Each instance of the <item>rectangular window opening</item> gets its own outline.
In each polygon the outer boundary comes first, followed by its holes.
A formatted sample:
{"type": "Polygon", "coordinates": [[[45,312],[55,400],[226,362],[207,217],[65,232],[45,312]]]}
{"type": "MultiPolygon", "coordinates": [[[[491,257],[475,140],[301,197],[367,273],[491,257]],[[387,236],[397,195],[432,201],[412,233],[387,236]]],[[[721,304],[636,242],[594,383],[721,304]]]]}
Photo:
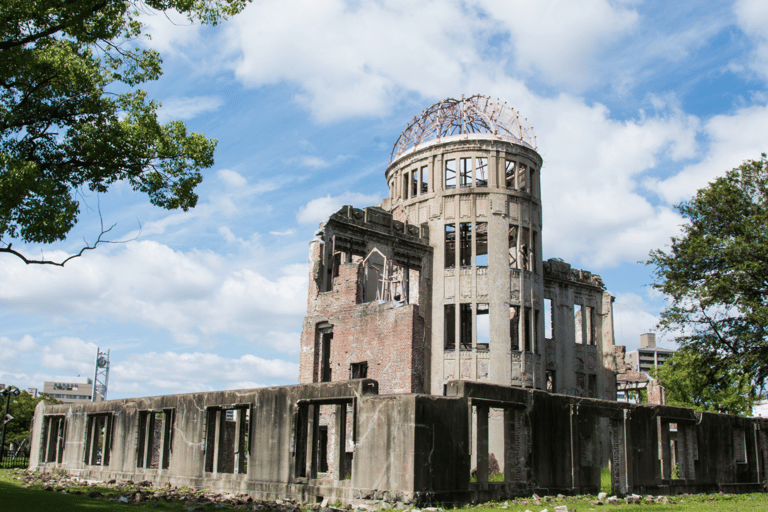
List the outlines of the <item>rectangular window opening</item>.
{"type": "Polygon", "coordinates": [[[553,315],[552,300],[544,298],[544,303],[545,325],[545,338],[549,340],[553,340],[553,330],[554,320],[553,315]]]}
{"type": "Polygon", "coordinates": [[[524,324],[525,328],[524,339],[524,351],[531,352],[532,329],[531,328],[531,307],[525,307],[525,313],[524,324]]]}
{"type": "Polygon", "coordinates": [[[140,411],[139,416],[137,455],[136,466],[140,468],[156,469],[160,468],[167,469],[172,449],[173,423],[175,418],[174,409],[166,409],[162,411],[140,411]]]}
{"type": "Polygon", "coordinates": [[[547,370],[545,375],[546,379],[546,391],[552,393],[556,393],[556,370],[547,370]]]}
{"type": "Polygon", "coordinates": [[[478,222],[476,226],[476,246],[475,250],[476,256],[476,267],[488,267],[488,223],[484,222],[478,222]]]}
{"type": "Polygon", "coordinates": [[[470,350],[472,347],[472,304],[462,303],[460,306],[460,341],[462,350],[470,350]]]}
{"type": "Polygon", "coordinates": [[[597,377],[593,374],[588,374],[588,397],[593,398],[597,398],[597,377]]]}
{"type": "Polygon", "coordinates": [[[475,159],[476,167],[476,187],[488,187],[488,159],[484,157],[479,157],[475,159]]]}
{"type": "Polygon", "coordinates": [[[103,414],[88,415],[87,424],[85,454],[85,464],[90,465],[99,465],[105,467],[109,465],[110,455],[112,444],[112,437],[113,417],[111,413],[103,414]]]}
{"type": "Polygon", "coordinates": [[[42,439],[40,454],[40,462],[56,462],[61,463],[63,459],[63,454],[66,437],[66,421],[64,416],[44,416],[43,422],[42,439]]]}
{"type": "Polygon", "coordinates": [[[510,311],[510,345],[512,351],[519,351],[520,349],[519,324],[520,326],[520,306],[510,306],[509,313],[510,311]]]}
{"type": "Polygon", "coordinates": [[[447,160],[445,163],[445,189],[452,189],[456,188],[456,160],[447,160]]]}
{"type": "Polygon", "coordinates": [[[529,253],[529,270],[537,274],[538,274],[537,255],[536,257],[537,251],[538,233],[534,231],[532,234],[531,245],[529,253]]]}
{"type": "Polygon", "coordinates": [[[477,304],[476,310],[477,348],[479,350],[489,350],[490,334],[489,309],[489,304],[485,303],[477,304]]]}
{"type": "Polygon", "coordinates": [[[533,343],[534,345],[533,350],[536,354],[540,353],[539,326],[540,316],[540,312],[538,309],[534,309],[533,314],[534,315],[533,322],[533,343]]]}
{"type": "Polygon", "coordinates": [[[472,223],[460,223],[460,267],[470,267],[472,264],[472,223]]]}
{"type": "Polygon", "coordinates": [[[586,337],[586,345],[595,345],[594,315],[594,308],[585,305],[585,320],[586,324],[585,329],[586,337]]]}
{"type": "Polygon", "coordinates": [[[243,474],[247,472],[247,464],[249,449],[249,442],[250,406],[239,406],[231,408],[212,407],[208,409],[207,419],[206,452],[206,472],[243,474]]]}
{"type": "Polygon", "coordinates": [[[472,158],[460,158],[460,187],[472,187],[472,158]]]}
{"type": "Polygon", "coordinates": [[[295,467],[294,469],[296,477],[303,478],[307,477],[306,467],[308,435],[309,429],[309,407],[306,405],[299,405],[296,417],[295,436],[295,467]]]}
{"type": "Polygon", "coordinates": [[[455,224],[445,224],[445,268],[455,268],[456,242],[455,224]]]}
{"type": "Polygon", "coordinates": [[[530,228],[522,228],[519,253],[520,261],[520,268],[526,270],[531,271],[531,264],[530,235],[530,228]]]}
{"type": "Polygon", "coordinates": [[[320,332],[321,340],[321,354],[320,377],[320,382],[331,382],[332,378],[331,355],[333,335],[333,331],[327,329],[320,332]]]}
{"type": "Polygon", "coordinates": [[[455,334],[455,304],[446,304],[444,307],[444,325],[445,341],[444,346],[445,350],[455,350],[456,337],[455,334]]]}
{"type": "Polygon", "coordinates": [[[367,378],[368,364],[367,360],[362,362],[351,363],[350,368],[351,375],[351,379],[362,379],[367,378]]]}
{"type": "Polygon", "coordinates": [[[511,189],[516,189],[515,180],[515,162],[512,160],[506,160],[505,165],[505,176],[506,188],[511,189]]]}
{"type": "Polygon", "coordinates": [[[583,315],[582,306],[574,303],[574,326],[575,344],[583,344],[583,315]]]}
{"type": "Polygon", "coordinates": [[[329,471],[328,458],[328,441],[329,439],[327,426],[320,426],[318,432],[318,443],[317,450],[318,458],[318,471],[321,473],[326,473],[329,471]]]}
{"type": "Polygon", "coordinates": [[[428,191],[429,178],[428,171],[428,166],[422,166],[420,171],[421,183],[421,194],[426,194],[428,191]]]}
{"type": "Polygon", "coordinates": [[[510,269],[516,269],[520,268],[519,266],[518,241],[518,227],[510,225],[508,232],[508,243],[509,265],[510,269]]]}
{"type": "Polygon", "coordinates": [[[411,178],[411,195],[412,199],[418,195],[419,187],[419,178],[417,169],[413,169],[410,174],[411,178]]]}
{"type": "Polygon", "coordinates": [[[403,200],[407,200],[409,197],[409,181],[408,177],[409,173],[405,172],[403,175],[402,181],[403,187],[403,200]]]}
{"type": "Polygon", "coordinates": [[[527,165],[520,163],[517,166],[517,182],[518,190],[525,192],[529,192],[528,186],[527,171],[527,165]]]}

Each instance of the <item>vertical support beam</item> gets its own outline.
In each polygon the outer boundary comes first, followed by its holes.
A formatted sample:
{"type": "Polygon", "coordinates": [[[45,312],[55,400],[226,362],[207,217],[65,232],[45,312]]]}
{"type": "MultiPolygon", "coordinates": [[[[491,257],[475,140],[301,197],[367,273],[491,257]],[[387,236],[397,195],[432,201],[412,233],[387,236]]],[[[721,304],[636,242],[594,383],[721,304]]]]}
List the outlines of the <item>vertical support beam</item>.
{"type": "Polygon", "coordinates": [[[695,440],[694,438],[697,434],[695,425],[685,425],[685,461],[686,473],[685,478],[690,480],[690,484],[694,484],[696,477],[695,473],[694,450],[694,444],[695,440]]]}
{"type": "Polygon", "coordinates": [[[246,424],[244,418],[246,410],[241,408],[235,410],[236,420],[234,446],[234,473],[239,474],[244,473],[245,467],[244,453],[245,443],[244,428],[246,424]]]}
{"type": "Polygon", "coordinates": [[[312,404],[308,405],[307,424],[307,447],[306,474],[306,478],[316,478],[317,474],[317,448],[319,424],[319,406],[312,404]]]}
{"type": "Polygon", "coordinates": [[[669,422],[657,417],[658,443],[658,455],[660,462],[661,480],[671,480],[671,460],[669,436],[669,422]]]}
{"type": "Polygon", "coordinates": [[[634,491],[634,475],[632,463],[633,459],[631,451],[634,445],[634,441],[631,434],[630,423],[630,411],[625,409],[623,412],[623,416],[622,427],[624,435],[623,458],[624,467],[623,468],[625,477],[626,493],[630,493],[634,491]]]}
{"type": "Polygon", "coordinates": [[[155,411],[149,411],[146,415],[144,447],[143,458],[144,468],[149,468],[151,464],[153,448],[154,438],[155,411]]]}
{"type": "MultiPolygon", "coordinates": [[[[762,467],[760,467],[761,473],[758,481],[760,481],[768,485],[768,434],[763,430],[759,430],[755,433],[758,437],[758,442],[759,450],[762,455],[762,467]]],[[[757,424],[755,428],[759,428],[757,424]]],[[[757,460],[760,460],[759,456],[757,460]]]]}
{"type": "Polygon", "coordinates": [[[43,434],[48,436],[48,440],[46,453],[44,453],[44,462],[50,462],[56,460],[58,444],[57,439],[59,435],[58,417],[49,417],[44,419],[47,428],[44,428],[43,434]]]}
{"type": "Polygon", "coordinates": [[[220,409],[215,411],[215,422],[214,420],[215,430],[213,444],[213,473],[215,474],[219,472],[220,446],[220,442],[223,425],[222,424],[222,417],[226,420],[226,413],[220,409]]]}
{"type": "Polygon", "coordinates": [[[625,449],[626,441],[624,437],[624,421],[620,420],[608,419],[609,427],[611,451],[610,467],[611,477],[611,492],[614,494],[627,494],[628,490],[626,476],[626,466],[625,449]]]}
{"type": "Polygon", "coordinates": [[[580,460],[578,414],[578,406],[574,405],[570,405],[570,440],[571,462],[571,487],[575,490],[579,488],[580,484],[580,460]]]}
{"type": "Polygon", "coordinates": [[[170,457],[173,429],[175,418],[175,409],[164,409],[163,438],[163,443],[161,463],[161,469],[166,469],[170,467],[170,457]]]}
{"type": "Polygon", "coordinates": [[[476,452],[477,466],[477,482],[484,484],[488,482],[488,468],[489,432],[488,428],[489,420],[489,406],[481,405],[476,406],[477,420],[476,452]]]}
{"type": "Polygon", "coordinates": [[[506,408],[504,411],[504,481],[505,485],[517,483],[515,477],[516,473],[515,468],[518,455],[516,448],[515,437],[515,418],[516,410],[513,408],[506,408]]]}
{"type": "Polygon", "coordinates": [[[89,464],[96,465],[98,457],[99,447],[100,428],[101,418],[97,416],[93,416],[91,419],[91,427],[90,425],[91,432],[90,455],[90,459],[89,464]]]}
{"type": "Polygon", "coordinates": [[[347,469],[345,465],[346,427],[346,416],[347,404],[343,403],[335,405],[335,435],[336,439],[334,447],[334,466],[333,471],[335,480],[344,480],[347,469]]]}
{"type": "Polygon", "coordinates": [[[686,456],[687,430],[683,424],[677,423],[676,454],[676,459],[678,470],[678,479],[688,479],[687,467],[688,463],[686,456]]]}

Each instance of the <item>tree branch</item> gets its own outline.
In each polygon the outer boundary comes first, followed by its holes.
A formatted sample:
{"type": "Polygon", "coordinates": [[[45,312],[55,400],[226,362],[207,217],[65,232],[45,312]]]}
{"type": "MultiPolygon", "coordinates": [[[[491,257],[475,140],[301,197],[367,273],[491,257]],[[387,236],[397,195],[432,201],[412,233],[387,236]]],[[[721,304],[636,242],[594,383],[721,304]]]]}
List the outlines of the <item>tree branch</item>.
{"type": "Polygon", "coordinates": [[[53,261],[42,258],[37,260],[33,259],[29,259],[16,250],[12,249],[12,243],[9,243],[7,247],[0,247],[0,253],[6,253],[14,255],[21,259],[27,265],[35,264],[46,265],[50,265],[62,267],[71,260],[82,256],[85,251],[92,250],[96,248],[99,244],[123,244],[138,239],[141,233],[141,228],[135,237],[127,240],[103,240],[102,237],[113,229],[117,225],[114,224],[105,230],[102,219],[101,224],[101,231],[96,240],[92,245],[85,241],[85,247],[81,248],[79,252],[66,258],[60,262],[53,261]]]}

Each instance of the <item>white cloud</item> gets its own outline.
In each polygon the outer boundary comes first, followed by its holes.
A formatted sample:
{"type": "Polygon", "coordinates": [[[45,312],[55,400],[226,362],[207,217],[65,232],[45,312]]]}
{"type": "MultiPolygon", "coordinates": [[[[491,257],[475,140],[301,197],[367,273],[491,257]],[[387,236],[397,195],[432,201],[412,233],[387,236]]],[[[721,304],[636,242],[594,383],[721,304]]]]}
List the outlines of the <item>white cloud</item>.
{"type": "Polygon", "coordinates": [[[247,179],[240,174],[234,171],[227,169],[222,169],[217,172],[218,178],[228,186],[235,188],[239,188],[245,186],[247,183],[247,179]]]}
{"type": "Polygon", "coordinates": [[[705,152],[700,160],[685,167],[677,174],[664,178],[648,180],[646,185],[661,196],[667,202],[672,204],[688,200],[694,196],[697,190],[704,187],[715,178],[724,175],[726,171],[738,166],[745,160],[759,158],[761,153],[768,149],[764,133],[765,126],[768,125],[768,106],[754,106],[738,110],[731,114],[714,116],[705,123],[702,130],[708,141],[705,152]]]}
{"type": "MultiPolygon", "coordinates": [[[[266,359],[252,355],[230,358],[211,353],[201,352],[152,351],[140,354],[127,354],[120,350],[112,350],[109,383],[109,395],[144,396],[151,390],[159,390],[164,393],[175,393],[256,387],[278,383],[294,383],[298,377],[298,367],[296,363],[279,359],[266,359]]],[[[0,371],[0,382],[24,388],[34,387],[41,390],[44,381],[84,382],[93,375],[96,350],[96,344],[74,337],[58,337],[42,349],[36,345],[30,336],[25,335],[20,342],[14,343],[0,336],[0,349],[4,350],[0,362],[7,368],[22,368],[22,355],[17,353],[8,358],[8,346],[39,352],[33,373],[0,371]]],[[[298,334],[270,333],[276,343],[295,342],[296,348],[281,351],[291,354],[298,353],[298,334]]]]}
{"type": "Polygon", "coordinates": [[[196,344],[200,337],[228,333],[271,347],[271,341],[258,333],[293,329],[305,311],[307,287],[307,269],[289,265],[278,271],[276,277],[267,277],[250,269],[232,267],[232,261],[208,252],[192,251],[188,253],[173,250],[156,242],[142,241],[130,243],[72,261],[63,269],[32,269],[21,264],[10,264],[0,267],[0,300],[5,310],[45,316],[60,315],[94,319],[109,318],[117,321],[132,322],[169,331],[180,344],[196,344]]]}
{"type": "Polygon", "coordinates": [[[173,97],[162,101],[162,106],[158,112],[158,119],[162,122],[170,120],[185,120],[194,118],[202,114],[218,110],[224,103],[223,99],[218,96],[196,96],[194,97],[173,97]]]}
{"type": "Polygon", "coordinates": [[[216,354],[199,352],[183,353],[168,351],[163,353],[151,352],[133,355],[112,365],[111,377],[115,382],[116,391],[130,390],[137,393],[145,393],[147,389],[158,389],[166,393],[208,391],[226,389],[238,389],[245,385],[249,387],[257,387],[263,383],[279,381],[295,382],[298,378],[298,364],[278,359],[268,360],[252,355],[244,355],[238,358],[226,358],[216,354]]]}
{"type": "Polygon", "coordinates": [[[241,55],[235,66],[236,76],[247,85],[257,86],[288,81],[298,84],[301,90],[297,99],[308,107],[318,119],[327,121],[360,115],[378,115],[388,112],[393,98],[399,98],[403,91],[416,91],[429,97],[443,95],[448,83],[454,92],[463,85],[466,71],[474,63],[482,60],[475,49],[477,33],[486,25],[457,2],[393,0],[354,6],[340,0],[320,2],[293,0],[294,1],[254,3],[228,24],[232,46],[240,49],[241,55]]]}
{"type": "Polygon", "coordinates": [[[6,364],[16,358],[21,353],[29,353],[39,350],[39,346],[35,342],[33,337],[27,334],[23,336],[20,340],[13,340],[4,336],[0,336],[0,363],[6,364]]]}
{"type": "Polygon", "coordinates": [[[531,1],[481,0],[477,3],[497,22],[497,28],[510,32],[512,41],[512,51],[518,72],[523,71],[570,89],[583,85],[595,79],[597,70],[590,68],[598,56],[609,48],[611,43],[625,35],[635,27],[639,18],[638,12],[620,5],[613,5],[605,0],[584,0],[577,2],[550,0],[531,1]]]}
{"type": "Polygon", "coordinates": [[[645,302],[641,296],[634,293],[617,294],[614,304],[614,325],[615,345],[627,345],[627,352],[639,348],[641,334],[655,331],[655,327],[659,319],[655,307],[645,302]]]}
{"type": "Polygon", "coordinates": [[[738,0],[734,5],[734,9],[736,16],[738,25],[753,41],[755,45],[751,58],[747,65],[750,69],[765,79],[768,79],[768,32],[765,27],[768,26],[768,4],[763,0],[738,0]]]}
{"type": "Polygon", "coordinates": [[[145,26],[144,32],[149,35],[152,39],[142,41],[143,45],[163,53],[175,53],[179,48],[190,44],[199,39],[200,25],[191,23],[186,16],[173,10],[161,11],[155,11],[144,5],[139,19],[145,26]]]}
{"type": "Polygon", "coordinates": [[[97,350],[97,345],[93,343],[89,343],[74,337],[60,337],[55,339],[44,348],[40,360],[40,365],[48,370],[55,370],[64,374],[88,376],[93,373],[97,350]]]}
{"type": "Polygon", "coordinates": [[[580,99],[565,95],[552,99],[534,99],[525,107],[536,113],[539,120],[536,131],[538,140],[547,142],[539,150],[545,160],[541,174],[545,257],[561,257],[576,265],[591,268],[616,265],[624,261],[635,262],[646,257],[650,249],[661,246],[677,229],[680,217],[667,205],[653,205],[643,194],[647,192],[642,185],[642,177],[663,162],[669,164],[695,155],[698,120],[675,109],[655,117],[640,116],[636,120],[619,121],[612,119],[608,110],[600,104],[588,106],[580,99]]]}
{"type": "Polygon", "coordinates": [[[351,205],[360,208],[380,203],[381,199],[375,196],[370,196],[358,193],[353,193],[347,192],[338,196],[328,196],[310,200],[307,204],[300,208],[297,214],[298,223],[305,224],[319,223],[326,220],[329,216],[337,211],[344,205],[351,205]]]}

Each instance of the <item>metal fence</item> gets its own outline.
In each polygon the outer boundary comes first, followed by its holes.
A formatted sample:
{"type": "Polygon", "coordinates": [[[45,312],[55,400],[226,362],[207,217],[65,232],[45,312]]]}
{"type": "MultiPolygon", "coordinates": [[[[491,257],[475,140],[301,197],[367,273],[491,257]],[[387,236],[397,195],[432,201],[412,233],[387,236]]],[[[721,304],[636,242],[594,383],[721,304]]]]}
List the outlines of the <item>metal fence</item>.
{"type": "Polygon", "coordinates": [[[5,450],[0,453],[0,468],[4,469],[17,468],[27,468],[29,465],[29,451],[13,450],[5,450]]]}

